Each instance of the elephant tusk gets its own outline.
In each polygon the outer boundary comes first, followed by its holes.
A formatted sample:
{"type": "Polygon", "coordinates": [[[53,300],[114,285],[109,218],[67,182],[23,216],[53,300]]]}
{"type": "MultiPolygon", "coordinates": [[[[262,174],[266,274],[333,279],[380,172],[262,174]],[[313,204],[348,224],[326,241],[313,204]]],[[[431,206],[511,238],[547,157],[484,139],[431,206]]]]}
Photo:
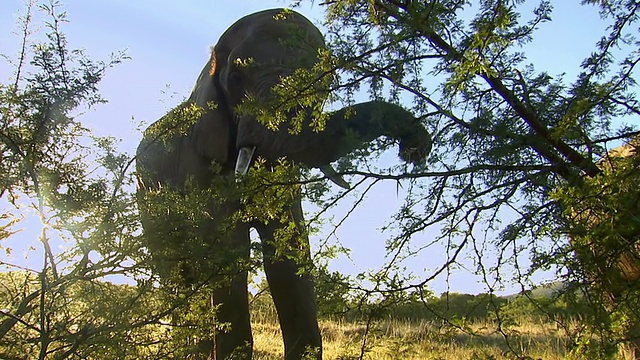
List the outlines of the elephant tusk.
{"type": "Polygon", "coordinates": [[[323,174],[327,176],[327,178],[337,185],[345,189],[350,189],[350,184],[343,179],[335,170],[331,165],[324,165],[319,168],[319,169],[323,174]]]}
{"type": "Polygon", "coordinates": [[[235,167],[236,182],[240,181],[239,177],[246,175],[255,151],[256,147],[243,147],[239,149],[235,167]]]}

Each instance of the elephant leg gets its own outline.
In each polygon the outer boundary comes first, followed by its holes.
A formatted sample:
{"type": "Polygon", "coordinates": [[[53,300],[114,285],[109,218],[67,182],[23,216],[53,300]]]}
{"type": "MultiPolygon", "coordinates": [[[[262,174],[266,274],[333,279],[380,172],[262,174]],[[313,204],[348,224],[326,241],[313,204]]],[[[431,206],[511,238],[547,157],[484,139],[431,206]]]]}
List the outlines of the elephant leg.
{"type": "Polygon", "coordinates": [[[214,306],[219,306],[217,313],[218,322],[228,324],[229,328],[217,333],[214,340],[214,360],[239,359],[243,360],[252,358],[253,339],[251,330],[247,286],[248,271],[245,264],[249,257],[250,243],[248,226],[241,224],[234,231],[231,243],[234,259],[230,267],[234,271],[238,270],[231,278],[223,280],[224,285],[214,290],[212,302],[214,306]]]}
{"type": "MultiPolygon", "coordinates": [[[[297,261],[285,256],[276,256],[276,248],[274,238],[274,234],[283,224],[272,222],[267,224],[259,224],[255,226],[261,238],[264,261],[264,268],[271,293],[277,312],[284,340],[285,360],[297,360],[309,355],[313,354],[316,359],[322,359],[322,342],[318,324],[313,279],[309,274],[298,274],[303,265],[310,262],[309,241],[305,231],[298,231],[298,235],[288,241],[289,247],[286,251],[294,254],[293,258],[301,258],[297,261]]],[[[291,212],[293,219],[300,230],[302,225],[302,210],[299,196],[292,204],[291,212]]]]}

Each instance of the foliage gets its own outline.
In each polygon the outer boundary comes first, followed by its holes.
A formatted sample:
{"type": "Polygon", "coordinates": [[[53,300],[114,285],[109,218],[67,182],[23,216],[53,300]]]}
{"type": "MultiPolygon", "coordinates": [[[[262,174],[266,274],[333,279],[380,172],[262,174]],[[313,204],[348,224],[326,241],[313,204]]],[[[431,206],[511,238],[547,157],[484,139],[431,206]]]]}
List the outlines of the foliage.
{"type": "Polygon", "coordinates": [[[319,317],[324,318],[339,318],[347,313],[352,305],[350,297],[350,277],[335,271],[331,271],[325,266],[316,266],[315,280],[316,290],[316,295],[319,317]]]}
{"type": "Polygon", "coordinates": [[[598,164],[603,171],[599,176],[587,179],[578,186],[558,188],[554,195],[563,206],[567,226],[561,231],[566,231],[572,240],[570,249],[575,255],[575,264],[569,268],[579,273],[583,278],[588,279],[591,290],[588,294],[588,300],[595,313],[595,322],[591,331],[603,331],[606,335],[598,342],[589,339],[590,348],[613,348],[622,339],[626,339],[640,347],[640,313],[637,305],[640,300],[640,245],[637,240],[640,229],[637,182],[639,181],[640,159],[637,155],[638,137],[617,151],[612,151],[598,164]]]}
{"type": "Polygon", "coordinates": [[[444,293],[437,297],[433,297],[429,298],[424,301],[414,298],[405,304],[400,304],[391,311],[391,317],[399,319],[441,321],[455,321],[455,319],[465,319],[470,321],[489,320],[493,314],[494,309],[501,307],[505,300],[494,295],[484,294],[477,295],[454,293],[444,293]]]}
{"type": "Polygon", "coordinates": [[[54,288],[46,293],[45,316],[49,327],[44,333],[39,326],[41,314],[38,306],[31,305],[25,302],[25,294],[41,293],[41,281],[37,275],[22,271],[0,273],[3,286],[0,295],[2,302],[8,309],[2,311],[13,316],[20,314],[20,307],[27,308],[10,330],[0,341],[0,355],[7,359],[38,358],[77,358],[83,356],[89,356],[105,359],[129,359],[161,357],[168,350],[157,341],[168,341],[166,330],[157,320],[157,316],[148,318],[148,314],[164,312],[162,302],[150,291],[143,291],[138,287],[127,285],[116,285],[108,282],[80,280],[68,281],[64,289],[54,288]],[[44,350],[41,341],[43,333],[47,336],[49,342],[44,350]]]}
{"type": "MultiPolygon", "coordinates": [[[[232,218],[284,220],[283,202],[302,193],[311,194],[321,207],[316,217],[352,193],[355,208],[371,190],[386,181],[395,181],[406,202],[386,226],[388,261],[382,269],[364,272],[349,280],[322,267],[317,271],[321,293],[332,295],[319,307],[332,315],[354,307],[365,324],[357,351],[359,358],[375,348],[370,341],[383,330],[382,320],[394,314],[432,314],[459,330],[472,333],[467,319],[492,315],[512,357],[525,357],[527,353],[510,342],[517,325],[513,313],[559,312],[577,299],[589,303],[585,325],[575,336],[575,356],[612,357],[618,344],[638,347],[638,288],[622,267],[627,258],[637,266],[637,156],[615,161],[615,167],[598,166],[611,142],[629,139],[637,130],[620,122],[637,120],[640,110],[635,79],[640,55],[637,34],[639,3],[631,0],[582,1],[583,6],[596,8],[606,26],[592,52],[585,58],[573,79],[539,70],[527,62],[527,48],[539,29],[549,24],[554,16],[552,2],[543,0],[536,5],[519,0],[461,1],[334,0],[322,3],[326,12],[327,47],[317,54],[321,61],[310,71],[299,70],[277,87],[274,102],[283,104],[278,121],[286,120],[283,114],[301,103],[317,116],[313,125],[321,129],[326,118],[321,108],[328,95],[330,101],[351,103],[358,92],[408,105],[434,135],[435,143],[427,165],[410,168],[398,165],[380,169],[363,158],[342,165],[341,171],[356,178],[348,192],[328,195],[313,177],[294,185],[299,169],[287,166],[273,170],[258,166],[241,189],[265,195],[242,200],[247,207],[232,218]],[[584,297],[566,297],[564,305],[529,296],[504,304],[493,295],[513,280],[527,287],[538,272],[552,270],[584,286],[584,297]],[[489,295],[474,297],[450,293],[436,300],[427,289],[432,280],[462,267],[470,268],[484,282],[489,295]],[[440,264],[428,264],[428,274],[410,274],[401,262],[417,258],[430,259],[435,245],[441,245],[448,257],[440,264]]],[[[35,242],[44,258],[40,269],[22,268],[5,260],[1,296],[7,308],[0,311],[0,356],[10,358],[31,357],[182,358],[213,330],[204,278],[193,288],[157,290],[147,251],[141,243],[128,170],[130,159],[116,152],[114,139],[93,137],[72,114],[102,102],[96,87],[106,70],[125,58],[121,53],[104,63],[91,61],[80,51],[70,51],[60,27],[67,19],[55,0],[38,5],[48,17],[45,38],[28,47],[33,1],[21,23],[24,48],[17,56],[14,82],[0,85],[0,195],[9,207],[1,213],[0,240],[16,237],[23,211],[29,211],[43,226],[35,242]],[[107,284],[102,281],[108,275],[126,275],[138,282],[136,287],[107,284]]],[[[303,259],[310,249],[289,243],[290,236],[310,231],[290,226],[278,234],[279,256],[303,259]]],[[[193,240],[167,253],[172,256],[186,248],[193,257],[211,253],[194,235],[193,240]]],[[[176,215],[200,221],[176,199],[160,197],[157,202],[178,210],[176,215]]],[[[356,155],[376,155],[393,143],[382,141],[356,155]]],[[[290,126],[296,130],[304,114],[300,110],[290,126]]],[[[185,274],[213,274],[198,268],[185,274]]],[[[247,103],[245,111],[264,113],[247,103]]],[[[491,357],[478,350],[476,358],[491,357]]],[[[193,197],[211,198],[206,192],[193,197]]]]}
{"type": "MultiPolygon", "coordinates": [[[[491,294],[479,294],[443,293],[439,296],[421,296],[416,292],[405,293],[397,303],[389,306],[381,318],[414,322],[425,321],[453,325],[468,322],[486,322],[495,321],[496,313],[499,313],[499,320],[505,324],[521,325],[527,323],[557,323],[561,325],[569,321],[578,321],[593,315],[593,306],[585,296],[584,287],[562,286],[544,295],[535,290],[504,297],[491,294]]],[[[368,318],[353,294],[345,277],[334,272],[331,276],[316,278],[318,291],[317,301],[320,314],[326,319],[341,319],[347,321],[356,321],[368,318]],[[331,281],[335,277],[339,281],[331,281]]],[[[270,318],[262,313],[271,313],[268,290],[265,283],[261,283],[259,293],[252,303],[255,314],[261,318],[270,318]]]]}
{"type": "Polygon", "coordinates": [[[25,12],[19,19],[22,47],[13,64],[14,74],[10,83],[0,85],[0,199],[3,205],[0,245],[7,258],[0,259],[0,357],[4,359],[94,358],[113,359],[166,358],[176,352],[164,320],[173,309],[166,306],[145,264],[147,256],[140,241],[139,221],[132,192],[133,179],[127,170],[133,161],[126,155],[118,153],[115,138],[95,137],[76,114],[106,101],[99,96],[97,86],[108,70],[128,57],[122,53],[115,54],[106,62],[90,60],[81,50],[70,50],[61,27],[68,21],[59,1],[27,1],[25,12]],[[126,277],[137,285],[116,285],[104,280],[123,281],[126,277]],[[38,16],[44,17],[44,34],[36,32],[38,16]],[[13,251],[25,254],[26,262],[12,256],[13,251]]]}
{"type": "MultiPolygon", "coordinates": [[[[527,50],[537,30],[551,23],[554,14],[552,1],[537,2],[484,0],[472,4],[466,1],[446,0],[425,2],[384,0],[361,1],[337,0],[324,2],[329,56],[323,57],[322,69],[327,77],[334,77],[332,97],[348,103],[363,89],[371,96],[409,104],[433,133],[435,141],[427,169],[395,166],[386,169],[362,171],[349,168],[344,171],[363,180],[350,181],[360,187],[359,200],[383,180],[401,183],[407,200],[385,229],[391,230],[387,242],[388,264],[377,274],[388,279],[402,278],[383,287],[375,274],[361,276],[361,285],[377,304],[411,287],[422,288],[435,278],[473,261],[473,268],[490,293],[501,290],[506,282],[517,281],[527,288],[538,272],[552,270],[580,283],[597,283],[600,275],[616,271],[600,267],[598,273],[587,270],[596,259],[587,255],[592,244],[609,236],[590,236],[586,253],[575,247],[581,240],[570,240],[564,200],[555,194],[560,190],[577,200],[586,181],[608,181],[596,162],[604,156],[609,142],[627,139],[635,133],[633,127],[620,125],[622,121],[635,121],[640,113],[635,76],[640,56],[637,31],[639,3],[635,1],[583,1],[583,6],[596,8],[605,26],[592,51],[577,69],[567,69],[575,78],[543,72],[527,62],[527,50]],[[403,273],[402,261],[428,255],[439,244],[449,256],[441,264],[429,266],[434,270],[421,276],[403,273]]],[[[639,335],[634,327],[618,333],[594,332],[585,336],[590,339],[602,335],[603,343],[630,343],[639,335]]],[[[613,306],[633,308],[636,295],[618,296],[613,306]]],[[[637,233],[624,219],[624,230],[634,234],[626,241],[636,247],[637,233]]],[[[611,241],[616,252],[624,251],[619,240],[611,241]]],[[[605,215],[615,217],[615,208],[604,207],[605,215]]],[[[622,323],[633,324],[629,313],[624,312],[622,323]]],[[[600,320],[589,318],[597,329],[604,325],[600,320]]],[[[631,191],[629,199],[637,199],[637,192],[631,191]]],[[[588,292],[600,292],[596,285],[588,292]]],[[[342,193],[330,199],[342,199],[342,193]]],[[[281,93],[292,98],[295,93],[281,93]]],[[[524,355],[514,349],[514,356],[524,355]]]]}

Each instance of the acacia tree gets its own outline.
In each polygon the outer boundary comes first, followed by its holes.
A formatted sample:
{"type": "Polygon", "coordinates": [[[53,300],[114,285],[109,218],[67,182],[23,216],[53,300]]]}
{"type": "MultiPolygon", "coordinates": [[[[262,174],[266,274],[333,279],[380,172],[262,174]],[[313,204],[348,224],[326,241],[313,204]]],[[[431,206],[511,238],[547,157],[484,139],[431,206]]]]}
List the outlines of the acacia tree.
{"type": "Polygon", "coordinates": [[[631,142],[610,151],[597,163],[602,173],[597,176],[588,178],[578,186],[566,185],[556,191],[555,195],[563,209],[563,215],[567,223],[564,229],[571,240],[571,246],[567,248],[574,253],[576,263],[570,267],[588,281],[587,298],[596,311],[597,319],[601,324],[596,330],[604,329],[610,348],[619,342],[623,343],[623,348],[635,358],[640,357],[640,310],[637,306],[640,302],[640,244],[637,239],[638,235],[638,193],[637,186],[640,167],[640,158],[637,154],[639,138],[635,137],[631,142]]]}
{"type": "MultiPolygon", "coordinates": [[[[633,126],[621,126],[621,121],[636,122],[640,114],[635,77],[640,56],[637,34],[639,2],[627,0],[598,1],[582,0],[582,6],[595,6],[608,26],[574,79],[535,70],[521,50],[553,16],[552,2],[541,0],[532,8],[520,0],[481,0],[472,4],[462,0],[417,1],[407,0],[335,0],[324,2],[330,52],[314,71],[322,70],[324,76],[335,77],[332,99],[349,102],[356,91],[366,89],[372,97],[407,102],[433,132],[435,144],[427,169],[392,168],[373,173],[343,168],[344,173],[362,177],[362,194],[384,180],[401,181],[407,193],[405,204],[391,221],[399,231],[386,241],[390,262],[379,272],[368,277],[373,285],[365,291],[385,295],[392,289],[419,288],[457,264],[464,255],[473,254],[478,275],[484,279],[489,293],[499,290],[508,273],[516,272],[516,279],[524,284],[536,271],[554,269],[568,278],[591,286],[593,292],[620,293],[619,281],[614,289],[598,277],[617,277],[598,264],[598,273],[588,269],[595,260],[577,249],[585,242],[570,240],[567,234],[575,234],[576,220],[566,212],[572,194],[587,192],[599,194],[605,184],[632,179],[614,176],[596,165],[613,143],[638,133],[633,126]],[[448,260],[425,278],[408,280],[399,272],[401,259],[418,256],[434,242],[447,245],[448,260]],[[440,233],[426,244],[416,236],[434,228],[440,233]],[[585,183],[598,182],[600,187],[585,189],[585,183]],[[521,263],[527,257],[531,265],[521,263]]],[[[626,281],[624,296],[617,296],[599,313],[607,316],[591,321],[600,330],[584,336],[576,352],[595,352],[602,356],[614,354],[617,343],[633,348],[637,359],[639,345],[637,303],[637,281],[626,281]]],[[[630,182],[624,188],[627,206],[603,208],[607,217],[620,221],[625,230],[624,242],[617,241],[616,249],[638,265],[637,253],[630,252],[636,245],[640,229],[637,219],[637,189],[630,182]]],[[[299,101],[300,96],[313,96],[301,79],[295,92],[282,91],[283,97],[299,101]]],[[[497,315],[499,329],[508,336],[497,315]]],[[[589,246],[600,240],[591,236],[589,246]]]]}
{"type": "Polygon", "coordinates": [[[25,1],[25,11],[17,22],[22,36],[17,56],[3,56],[14,70],[11,82],[0,86],[0,199],[3,205],[0,227],[0,305],[0,359],[84,358],[123,359],[183,357],[168,335],[163,319],[173,310],[163,302],[146,267],[146,255],[139,238],[139,222],[131,189],[133,180],[128,170],[132,161],[127,155],[118,153],[115,138],[95,137],[75,114],[104,102],[97,91],[97,85],[109,69],[127,57],[118,52],[106,61],[92,61],[81,50],[70,50],[61,28],[67,20],[59,1],[25,1]],[[108,276],[117,279],[127,278],[138,285],[116,285],[105,281],[108,276]],[[27,231],[33,223],[40,224],[39,234],[27,231]],[[11,255],[13,251],[26,253],[26,261],[11,255]],[[34,31],[40,23],[42,18],[44,34],[34,31]]]}

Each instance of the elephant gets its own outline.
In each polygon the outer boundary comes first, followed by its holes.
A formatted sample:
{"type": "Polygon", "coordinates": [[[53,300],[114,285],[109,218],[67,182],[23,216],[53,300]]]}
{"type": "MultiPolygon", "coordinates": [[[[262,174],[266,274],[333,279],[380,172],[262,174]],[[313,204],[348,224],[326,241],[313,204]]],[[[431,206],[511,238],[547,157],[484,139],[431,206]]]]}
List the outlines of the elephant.
{"type": "MultiPolygon", "coordinates": [[[[229,275],[212,292],[213,303],[217,306],[217,321],[230,324],[229,330],[217,332],[208,351],[214,359],[251,358],[253,344],[249,314],[247,275],[250,246],[249,229],[254,228],[260,237],[264,269],[283,334],[285,359],[299,359],[306,356],[322,358],[322,342],[318,324],[313,277],[305,270],[310,261],[309,241],[304,225],[300,186],[291,185],[281,194],[284,204],[281,216],[258,218],[233,218],[242,207],[242,177],[258,157],[268,164],[276,164],[281,157],[298,166],[321,169],[333,181],[344,188],[350,186],[330,167],[330,163],[382,136],[399,142],[401,160],[410,163],[423,165],[432,145],[431,135],[412,113],[395,104],[379,100],[355,104],[327,114],[324,132],[311,129],[311,113],[301,106],[287,112],[287,117],[306,111],[301,131],[294,135],[285,125],[275,130],[259,122],[256,115],[242,110],[243,104],[252,99],[265,104],[274,98],[273,89],[287,76],[294,74],[296,68],[312,69],[318,61],[319,49],[324,49],[324,40],[319,30],[300,13],[283,9],[271,9],[248,15],[240,19],[221,35],[201,73],[189,98],[168,114],[148,127],[137,150],[138,199],[145,239],[151,254],[160,264],[158,271],[167,275],[173,268],[185,265],[184,250],[171,251],[172,247],[182,247],[196,237],[202,264],[219,263],[212,270],[204,265],[188,264],[186,274],[210,271],[229,275]],[[203,194],[204,202],[194,211],[178,208],[176,198],[194,196],[194,191],[203,194]],[[296,224],[285,240],[288,248],[299,257],[282,256],[275,237],[291,224],[296,224]],[[152,195],[174,194],[165,198],[166,208],[152,207],[152,195]],[[181,212],[189,214],[177,220],[169,215],[181,212]],[[195,226],[191,221],[194,216],[202,218],[195,226]],[[286,41],[295,36],[297,41],[286,41]]],[[[185,282],[193,281],[185,274],[185,282]]],[[[249,196],[265,196],[261,193],[249,196]]]]}

